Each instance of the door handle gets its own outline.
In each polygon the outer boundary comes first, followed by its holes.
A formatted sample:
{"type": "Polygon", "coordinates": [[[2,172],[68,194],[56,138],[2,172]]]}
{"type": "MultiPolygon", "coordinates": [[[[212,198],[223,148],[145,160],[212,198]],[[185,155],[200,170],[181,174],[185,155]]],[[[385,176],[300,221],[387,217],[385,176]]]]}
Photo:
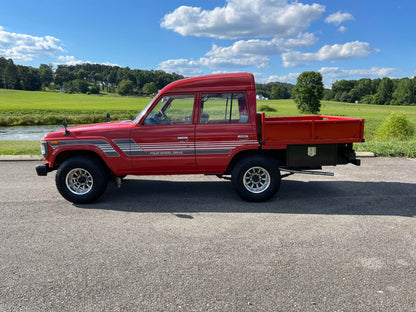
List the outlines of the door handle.
{"type": "Polygon", "coordinates": [[[249,136],[247,135],[238,135],[238,139],[248,139],[249,136]]]}
{"type": "Polygon", "coordinates": [[[178,140],[188,140],[188,137],[186,136],[182,137],[177,137],[178,140]]]}

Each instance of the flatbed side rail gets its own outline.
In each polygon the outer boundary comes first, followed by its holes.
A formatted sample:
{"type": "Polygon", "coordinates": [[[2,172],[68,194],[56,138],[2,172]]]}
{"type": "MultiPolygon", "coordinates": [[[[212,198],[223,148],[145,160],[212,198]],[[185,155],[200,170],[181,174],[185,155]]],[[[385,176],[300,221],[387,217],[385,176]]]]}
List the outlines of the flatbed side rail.
{"type": "Polygon", "coordinates": [[[342,117],[322,116],[298,116],[296,117],[280,117],[264,118],[262,125],[262,141],[267,144],[306,144],[335,143],[344,143],[361,142],[363,138],[364,124],[364,119],[342,117]]]}

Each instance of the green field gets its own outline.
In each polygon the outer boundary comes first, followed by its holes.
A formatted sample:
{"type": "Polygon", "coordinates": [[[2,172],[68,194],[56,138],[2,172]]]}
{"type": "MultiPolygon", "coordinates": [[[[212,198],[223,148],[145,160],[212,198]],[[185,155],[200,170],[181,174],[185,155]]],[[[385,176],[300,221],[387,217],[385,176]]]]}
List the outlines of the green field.
{"type": "Polygon", "coordinates": [[[0,155],[40,155],[40,142],[38,141],[8,141],[0,140],[0,155]]]}
{"type": "MultiPolygon", "coordinates": [[[[146,97],[121,97],[113,94],[105,95],[62,94],[58,93],[5,90],[0,90],[0,126],[61,124],[63,116],[66,116],[70,124],[86,124],[104,121],[107,113],[111,113],[111,120],[117,120],[130,119],[137,115],[152,98],[146,97]]],[[[388,156],[399,155],[410,157],[416,157],[416,134],[408,141],[398,142],[392,141],[384,142],[376,141],[375,132],[382,122],[387,119],[390,113],[405,113],[409,121],[416,127],[416,106],[392,106],[345,103],[322,101],[321,114],[326,115],[356,117],[365,119],[365,134],[366,144],[356,144],[355,148],[360,151],[365,150],[374,152],[378,155],[388,156]]],[[[293,100],[270,100],[268,101],[258,101],[258,105],[266,105],[276,110],[276,112],[266,112],[266,116],[291,116],[300,115],[293,100]]],[[[12,143],[1,141],[0,154],[14,154],[25,153],[24,149],[20,151],[17,145],[6,147],[12,143]]],[[[35,145],[26,142],[26,150],[33,149],[35,145]]]]}
{"type": "Polygon", "coordinates": [[[145,97],[123,97],[111,94],[107,95],[66,94],[34,91],[26,91],[4,90],[0,89],[0,126],[31,125],[41,125],[62,124],[63,115],[67,117],[69,123],[84,124],[104,121],[106,114],[110,113],[113,120],[131,119],[137,115],[145,105],[149,102],[151,98],[145,97]]]}

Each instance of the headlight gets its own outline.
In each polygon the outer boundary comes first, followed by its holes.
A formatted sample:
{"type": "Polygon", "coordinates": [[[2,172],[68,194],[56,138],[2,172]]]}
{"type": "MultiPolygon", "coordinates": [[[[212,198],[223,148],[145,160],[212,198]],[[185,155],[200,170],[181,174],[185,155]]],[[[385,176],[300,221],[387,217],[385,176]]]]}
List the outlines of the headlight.
{"type": "Polygon", "coordinates": [[[47,157],[48,155],[48,151],[47,142],[41,142],[41,152],[44,157],[47,157]]]}

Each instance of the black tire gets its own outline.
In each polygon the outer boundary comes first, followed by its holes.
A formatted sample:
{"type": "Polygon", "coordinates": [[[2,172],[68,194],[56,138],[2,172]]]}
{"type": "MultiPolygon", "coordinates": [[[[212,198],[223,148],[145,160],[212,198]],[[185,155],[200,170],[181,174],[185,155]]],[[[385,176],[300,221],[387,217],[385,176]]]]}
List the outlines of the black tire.
{"type": "Polygon", "coordinates": [[[260,155],[253,156],[247,157],[238,162],[234,167],[232,171],[232,183],[235,189],[241,198],[247,201],[256,202],[266,201],[273,197],[277,192],[280,186],[281,179],[280,172],[278,168],[278,162],[272,158],[260,155]]]}
{"type": "Polygon", "coordinates": [[[57,171],[55,179],[57,188],[60,194],[67,200],[71,202],[80,204],[91,203],[101,196],[106,189],[108,182],[108,174],[107,169],[100,161],[88,156],[75,156],[64,161],[57,171]]]}

